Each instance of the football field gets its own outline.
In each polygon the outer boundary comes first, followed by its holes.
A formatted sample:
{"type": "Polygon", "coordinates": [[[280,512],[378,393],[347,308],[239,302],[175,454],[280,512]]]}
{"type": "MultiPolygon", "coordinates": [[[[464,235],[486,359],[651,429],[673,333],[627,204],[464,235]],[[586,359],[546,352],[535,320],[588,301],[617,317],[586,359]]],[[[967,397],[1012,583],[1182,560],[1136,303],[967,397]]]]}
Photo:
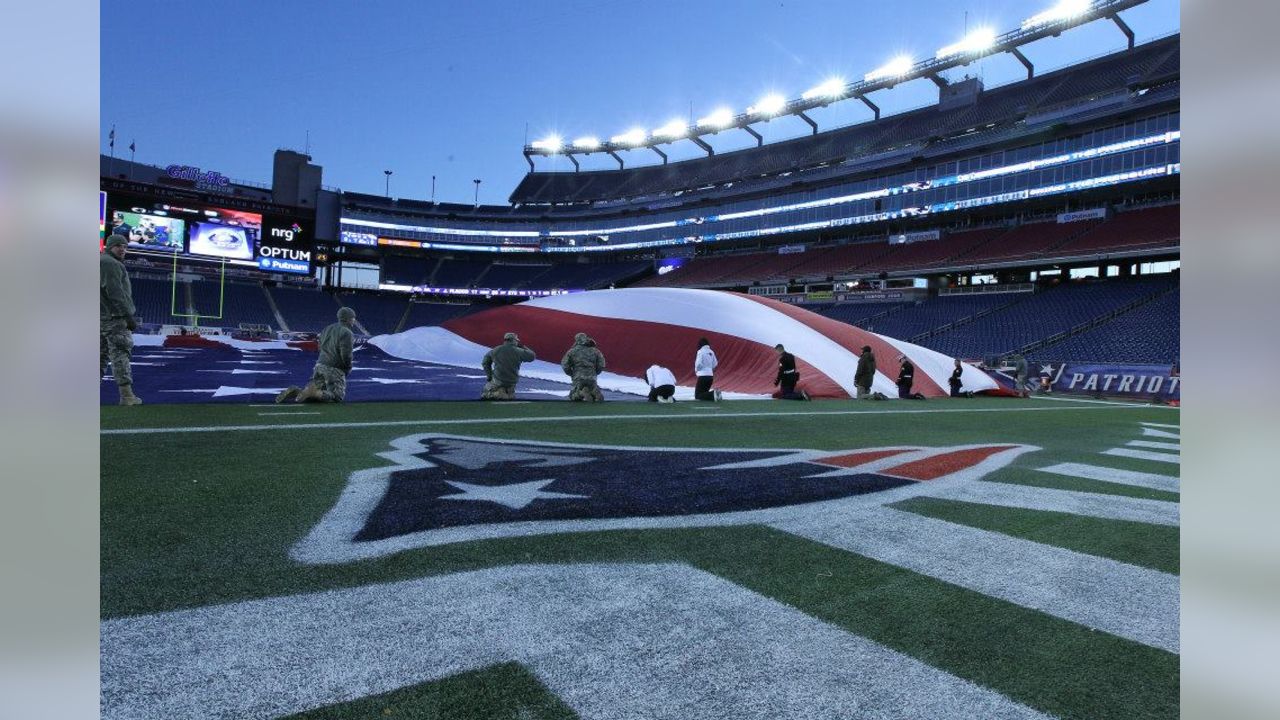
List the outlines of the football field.
{"type": "Polygon", "coordinates": [[[101,503],[102,709],[106,718],[268,717],[313,718],[1169,718],[1177,716],[1179,692],[1179,413],[1173,408],[1087,400],[978,398],[880,402],[569,403],[565,402],[167,405],[101,409],[101,503]]]}

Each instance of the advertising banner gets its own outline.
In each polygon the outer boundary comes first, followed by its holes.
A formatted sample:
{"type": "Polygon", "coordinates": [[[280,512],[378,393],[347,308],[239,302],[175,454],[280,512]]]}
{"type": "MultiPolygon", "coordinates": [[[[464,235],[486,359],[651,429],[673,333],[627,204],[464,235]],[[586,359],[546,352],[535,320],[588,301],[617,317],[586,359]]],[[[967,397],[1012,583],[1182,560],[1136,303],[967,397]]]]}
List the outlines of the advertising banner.
{"type": "MultiPolygon", "coordinates": [[[[1076,363],[1069,362],[1060,364],[1047,363],[1040,366],[1038,374],[1047,374],[1051,380],[1053,392],[1121,397],[1136,399],[1180,400],[1180,374],[1170,365],[1076,363]]],[[[1034,377],[1030,379],[1033,386],[1038,385],[1038,378],[1034,377]]]]}
{"type": "Polygon", "coordinates": [[[277,216],[267,216],[264,221],[264,225],[257,251],[258,266],[262,271],[306,275],[311,275],[313,266],[312,259],[314,248],[310,230],[292,218],[277,216]]]}

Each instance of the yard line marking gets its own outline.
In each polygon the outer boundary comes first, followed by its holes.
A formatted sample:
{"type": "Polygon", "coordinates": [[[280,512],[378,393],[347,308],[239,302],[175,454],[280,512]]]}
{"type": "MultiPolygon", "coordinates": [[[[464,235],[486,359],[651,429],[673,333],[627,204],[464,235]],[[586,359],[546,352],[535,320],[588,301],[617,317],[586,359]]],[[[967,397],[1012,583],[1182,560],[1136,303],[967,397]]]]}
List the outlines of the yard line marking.
{"type": "Polygon", "coordinates": [[[1180,439],[1180,433],[1164,431],[1148,427],[1142,427],[1143,435],[1147,437],[1154,437],[1172,439],[1180,439]]]}
{"type": "MultiPolygon", "coordinates": [[[[585,421],[590,422],[606,420],[653,420],[686,419],[694,416],[681,413],[667,414],[547,416],[526,418],[475,418],[461,419],[380,421],[259,425],[236,425],[100,429],[100,435],[113,435],[253,431],[269,429],[334,429],[436,425],[465,425],[551,422],[555,423],[585,421]]],[[[793,416],[805,417],[820,416],[923,414],[1033,412],[1041,411],[1056,412],[1075,410],[1099,412],[1105,409],[1094,407],[1016,407],[1012,408],[992,408],[895,410],[803,411],[779,412],[739,412],[697,417],[701,419],[711,419],[760,417],[773,418],[793,416]]],[[[1113,409],[1151,409],[1144,405],[1122,405],[1113,409]]]]}
{"type": "Polygon", "coordinates": [[[1161,423],[1145,422],[1141,422],[1140,424],[1145,426],[1180,430],[1180,425],[1165,424],[1161,423]]]}
{"type": "MultiPolygon", "coordinates": [[[[1035,399],[1051,400],[1061,402],[1067,402],[1086,403],[1106,405],[1130,405],[1136,403],[1129,401],[1113,401],[1093,399],[1069,397],[1039,396],[1035,399]]],[[[1163,407],[1161,406],[1143,405],[1147,407],[1163,407]]]]}
{"type": "Polygon", "coordinates": [[[1174,492],[1179,492],[1179,478],[1171,476],[1076,463],[1062,463],[1036,469],[1039,471],[1080,478],[1174,492]]]}
{"type": "Polygon", "coordinates": [[[1156,461],[1176,464],[1180,463],[1180,455],[1142,450],[1138,450],[1126,448],[1115,448],[1100,452],[1101,454],[1114,456],[1156,461]]]}
{"type": "Polygon", "coordinates": [[[886,507],[869,507],[809,516],[800,521],[773,523],[773,527],[969,589],[1150,646],[1177,653],[1179,646],[1179,579],[1175,575],[1012,536],[886,507]]]}
{"type": "Polygon", "coordinates": [[[320,415],[320,412],[299,412],[286,411],[282,412],[258,413],[259,416],[280,416],[285,415],[289,416],[300,415],[320,415]]]}
{"type": "Polygon", "coordinates": [[[687,564],[583,564],[579,565],[521,565],[108,620],[101,623],[103,718],[279,717],[512,661],[521,662],[581,718],[680,718],[692,720],[770,716],[814,718],[857,717],[907,717],[929,720],[963,717],[1046,720],[1045,715],[996,692],[687,564]]]}
{"type": "Polygon", "coordinates": [[[1163,450],[1167,450],[1180,451],[1180,443],[1176,442],[1151,441],[1141,440],[1134,440],[1125,443],[1126,446],[1144,448],[1163,450]]]}
{"type": "Polygon", "coordinates": [[[986,481],[925,490],[924,495],[945,499],[992,505],[1067,513],[1100,518],[1175,526],[1179,525],[1179,503],[1095,493],[1035,487],[986,481]]]}

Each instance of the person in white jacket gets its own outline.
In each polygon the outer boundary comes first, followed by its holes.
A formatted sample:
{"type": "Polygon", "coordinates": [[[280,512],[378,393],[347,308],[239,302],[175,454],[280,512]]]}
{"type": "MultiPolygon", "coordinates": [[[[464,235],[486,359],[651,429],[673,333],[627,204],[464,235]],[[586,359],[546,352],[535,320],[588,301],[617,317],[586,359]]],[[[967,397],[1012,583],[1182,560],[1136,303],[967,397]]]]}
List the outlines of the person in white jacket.
{"type": "Polygon", "coordinates": [[[655,363],[646,370],[646,378],[650,388],[648,398],[649,402],[672,403],[674,394],[676,382],[674,375],[669,369],[655,363]]]}
{"type": "Polygon", "coordinates": [[[719,401],[721,397],[721,391],[712,389],[714,378],[714,372],[718,364],[718,360],[707,339],[702,337],[699,341],[694,370],[697,377],[695,389],[695,399],[707,401],[719,401]]]}

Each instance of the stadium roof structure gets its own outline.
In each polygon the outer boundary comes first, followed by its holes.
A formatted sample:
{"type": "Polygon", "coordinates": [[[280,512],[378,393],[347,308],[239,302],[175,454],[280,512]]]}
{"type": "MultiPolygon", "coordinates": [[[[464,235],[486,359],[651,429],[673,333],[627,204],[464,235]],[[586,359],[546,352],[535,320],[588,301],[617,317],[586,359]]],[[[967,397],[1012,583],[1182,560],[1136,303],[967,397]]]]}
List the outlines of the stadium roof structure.
{"type": "Polygon", "coordinates": [[[939,50],[934,57],[914,62],[902,56],[866,74],[862,80],[846,83],[840,80],[829,80],[790,100],[778,95],[767,96],[741,114],[722,109],[694,123],[671,122],[651,132],[634,129],[606,140],[586,136],[569,142],[554,136],[525,145],[523,153],[532,173],[535,169],[532,156],[565,156],[579,171],[580,167],[575,156],[603,152],[614,158],[621,169],[626,166],[619,152],[646,148],[658,154],[665,165],[669,158],[659,146],[687,140],[695,143],[710,156],[716,152],[705,138],[725,131],[740,130],[753,135],[759,148],[765,140],[751,125],[786,115],[798,117],[809,125],[815,135],[819,132],[818,124],[805,112],[841,101],[856,99],[866,104],[878,121],[881,109],[867,96],[876,91],[890,89],[901,83],[925,77],[942,89],[950,83],[940,73],[998,53],[1010,53],[1026,67],[1029,79],[1035,76],[1034,64],[1019,50],[1021,46],[1097,20],[1111,20],[1126,37],[1129,49],[1135,45],[1135,34],[1118,14],[1148,0],[1060,0],[1054,7],[1025,19],[1019,28],[1000,34],[985,28],[972,31],[962,40],[939,50]]]}

